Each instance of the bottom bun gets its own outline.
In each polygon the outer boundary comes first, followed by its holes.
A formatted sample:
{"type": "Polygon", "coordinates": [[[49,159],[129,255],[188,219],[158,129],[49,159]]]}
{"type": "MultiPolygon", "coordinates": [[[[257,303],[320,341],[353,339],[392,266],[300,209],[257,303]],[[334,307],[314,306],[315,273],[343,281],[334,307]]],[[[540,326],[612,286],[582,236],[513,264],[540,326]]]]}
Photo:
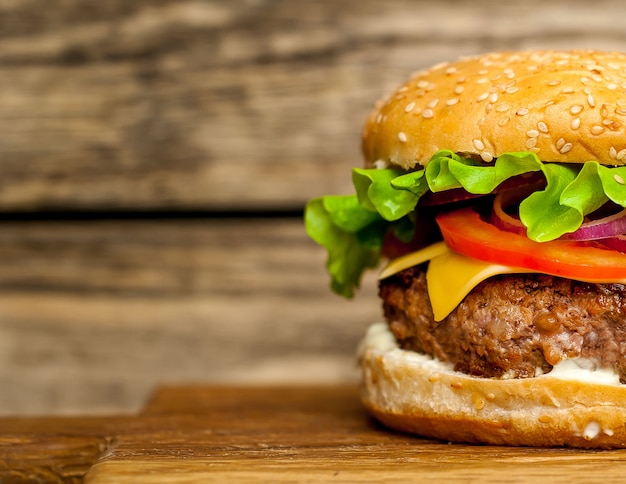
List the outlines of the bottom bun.
{"type": "MultiPolygon", "coordinates": [[[[626,448],[626,388],[612,372],[585,370],[569,362],[547,374],[525,379],[489,379],[472,377],[452,370],[450,366],[424,355],[400,349],[386,324],[380,323],[370,327],[358,353],[363,373],[362,400],[373,416],[392,429],[451,442],[457,442],[520,446],[565,446],[581,448],[626,448]]],[[[587,368],[589,362],[578,362],[587,368]]]]}

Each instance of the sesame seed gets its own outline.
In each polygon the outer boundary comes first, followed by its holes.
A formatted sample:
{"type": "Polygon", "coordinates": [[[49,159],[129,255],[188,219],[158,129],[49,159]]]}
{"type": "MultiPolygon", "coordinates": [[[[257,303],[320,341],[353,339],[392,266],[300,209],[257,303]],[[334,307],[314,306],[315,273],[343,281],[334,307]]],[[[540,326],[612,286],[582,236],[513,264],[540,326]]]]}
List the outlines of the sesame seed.
{"type": "Polygon", "coordinates": [[[479,95],[477,99],[478,102],[486,100],[489,96],[489,93],[484,93],[480,95],[479,95]]]}
{"type": "Polygon", "coordinates": [[[583,111],[584,107],[581,105],[575,105],[570,108],[570,112],[572,115],[576,115],[583,111]]]}
{"type": "Polygon", "coordinates": [[[573,146],[572,143],[566,143],[559,149],[559,153],[564,154],[568,152],[572,149],[573,146]]]}
{"type": "Polygon", "coordinates": [[[573,88],[569,87],[562,89],[561,93],[566,94],[571,94],[575,92],[573,88]]]}
{"type": "Polygon", "coordinates": [[[519,91],[519,88],[514,86],[513,87],[509,87],[504,91],[509,94],[513,94],[519,91]]]}
{"type": "Polygon", "coordinates": [[[422,117],[426,119],[430,119],[434,117],[434,113],[432,109],[424,109],[422,113],[422,117]]]}
{"type": "Polygon", "coordinates": [[[434,99],[428,103],[427,106],[429,108],[434,108],[438,105],[439,101],[439,99],[434,99]]]}
{"type": "Polygon", "coordinates": [[[600,113],[602,117],[604,117],[608,116],[608,109],[605,103],[601,106],[600,113]]]}
{"type": "Polygon", "coordinates": [[[383,114],[381,113],[379,113],[376,119],[376,123],[379,124],[381,123],[383,118],[383,114]]]}
{"type": "Polygon", "coordinates": [[[467,78],[463,76],[464,77],[459,77],[456,82],[460,84],[466,82],[467,80],[467,78]]]}
{"type": "Polygon", "coordinates": [[[585,85],[589,83],[590,81],[591,80],[587,77],[581,77],[581,83],[585,84],[585,85]]]}
{"type": "Polygon", "coordinates": [[[591,108],[595,106],[595,101],[594,97],[590,94],[588,94],[587,99],[587,101],[591,108]]]}
{"type": "Polygon", "coordinates": [[[614,90],[618,88],[617,84],[613,83],[611,83],[607,85],[607,88],[610,90],[614,90]]]}
{"type": "Polygon", "coordinates": [[[618,121],[611,119],[604,119],[602,122],[603,125],[612,130],[615,131],[621,128],[623,124],[618,121]]]}
{"type": "Polygon", "coordinates": [[[406,133],[402,132],[399,132],[397,136],[398,136],[399,141],[405,143],[407,141],[407,137],[406,133]]]}
{"type": "Polygon", "coordinates": [[[454,93],[458,95],[462,93],[464,90],[464,86],[460,85],[459,85],[455,87],[454,92],[454,93]]]}
{"type": "Polygon", "coordinates": [[[527,136],[533,138],[537,138],[539,135],[539,131],[533,129],[526,132],[527,136]]]}
{"type": "Polygon", "coordinates": [[[481,159],[486,162],[490,162],[493,161],[494,158],[492,154],[488,152],[484,151],[480,153],[481,159]]]}
{"type": "Polygon", "coordinates": [[[616,108],[615,110],[615,114],[623,116],[626,115],[626,109],[622,108],[616,108]]]}
{"type": "Polygon", "coordinates": [[[536,146],[538,140],[536,140],[538,139],[534,137],[528,139],[525,144],[528,149],[532,148],[536,146]]]}
{"type": "Polygon", "coordinates": [[[609,154],[610,158],[615,159],[617,156],[617,152],[616,150],[612,145],[609,150],[609,154]]]}
{"type": "Polygon", "coordinates": [[[592,79],[596,82],[602,82],[602,78],[601,76],[597,74],[593,74],[592,77],[592,79]]]}
{"type": "Polygon", "coordinates": [[[587,86],[583,90],[584,93],[588,95],[591,94],[592,90],[591,88],[587,86]]]}
{"type": "Polygon", "coordinates": [[[599,125],[595,125],[591,127],[590,132],[594,135],[598,135],[602,134],[605,130],[605,128],[599,125]]]}
{"type": "Polygon", "coordinates": [[[561,81],[559,80],[551,80],[547,82],[548,87],[549,86],[556,86],[561,84],[561,81]]]}
{"type": "Polygon", "coordinates": [[[581,123],[581,118],[577,117],[578,118],[574,118],[571,122],[571,129],[574,130],[578,129],[580,127],[581,123]]]}
{"type": "Polygon", "coordinates": [[[416,104],[415,102],[411,102],[405,106],[405,112],[408,113],[410,112],[415,108],[416,104]]]}
{"type": "Polygon", "coordinates": [[[441,378],[440,374],[438,372],[434,372],[429,376],[428,381],[432,383],[439,381],[441,378]]]}
{"type": "Polygon", "coordinates": [[[556,149],[560,151],[561,149],[565,144],[566,143],[564,139],[563,138],[559,138],[556,143],[556,149]]]}
{"type": "Polygon", "coordinates": [[[428,81],[424,80],[421,80],[417,82],[417,87],[421,89],[425,89],[429,85],[428,81]]]}
{"type": "Polygon", "coordinates": [[[446,101],[446,105],[451,106],[452,106],[458,103],[459,101],[459,99],[457,98],[453,98],[446,101]]]}
{"type": "Polygon", "coordinates": [[[476,82],[478,84],[486,84],[488,81],[488,79],[483,77],[483,78],[478,79],[476,82]]]}
{"type": "Polygon", "coordinates": [[[501,127],[505,126],[510,120],[510,118],[508,117],[503,117],[498,121],[498,125],[501,127]]]}
{"type": "Polygon", "coordinates": [[[523,116],[529,113],[529,110],[526,108],[521,108],[516,111],[516,115],[521,116],[523,116]]]}
{"type": "Polygon", "coordinates": [[[496,107],[496,111],[499,112],[505,112],[509,109],[509,105],[506,103],[501,103],[496,107]]]}
{"type": "Polygon", "coordinates": [[[448,67],[445,72],[446,72],[447,75],[451,75],[457,72],[457,71],[456,67],[452,66],[450,67],[448,67]]]}
{"type": "Polygon", "coordinates": [[[613,179],[619,184],[624,185],[625,183],[624,179],[618,174],[614,174],[613,179]]]}
{"type": "Polygon", "coordinates": [[[485,145],[484,144],[481,140],[477,139],[474,139],[473,142],[474,147],[479,151],[483,151],[485,149],[485,145]]]}
{"type": "Polygon", "coordinates": [[[401,93],[405,92],[409,89],[408,88],[407,86],[403,86],[396,92],[401,93]]]}
{"type": "Polygon", "coordinates": [[[489,102],[491,103],[496,103],[499,97],[497,93],[494,93],[489,96],[489,102]]]}
{"type": "Polygon", "coordinates": [[[478,72],[479,75],[483,75],[483,76],[488,74],[488,70],[484,69],[483,69],[479,71],[478,72]]]}
{"type": "Polygon", "coordinates": [[[626,149],[623,149],[619,151],[616,156],[616,159],[620,161],[624,161],[623,160],[626,156],[626,149]]]}
{"type": "Polygon", "coordinates": [[[548,127],[546,123],[542,121],[539,121],[537,125],[539,131],[543,133],[548,133],[549,131],[548,127]]]}

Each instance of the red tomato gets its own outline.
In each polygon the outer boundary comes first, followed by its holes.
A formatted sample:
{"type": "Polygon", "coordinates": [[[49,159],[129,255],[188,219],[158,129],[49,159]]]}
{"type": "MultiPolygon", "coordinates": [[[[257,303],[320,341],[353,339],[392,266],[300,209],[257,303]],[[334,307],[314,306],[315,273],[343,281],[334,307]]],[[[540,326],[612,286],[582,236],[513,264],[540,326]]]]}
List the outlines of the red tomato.
{"type": "Polygon", "coordinates": [[[526,236],[501,230],[482,219],[473,208],[466,208],[438,215],[436,219],[446,243],[451,249],[461,254],[483,261],[533,270],[556,276],[589,281],[612,281],[626,278],[626,254],[606,248],[600,248],[597,244],[582,242],[559,240],[541,243],[530,240],[526,236]]]}

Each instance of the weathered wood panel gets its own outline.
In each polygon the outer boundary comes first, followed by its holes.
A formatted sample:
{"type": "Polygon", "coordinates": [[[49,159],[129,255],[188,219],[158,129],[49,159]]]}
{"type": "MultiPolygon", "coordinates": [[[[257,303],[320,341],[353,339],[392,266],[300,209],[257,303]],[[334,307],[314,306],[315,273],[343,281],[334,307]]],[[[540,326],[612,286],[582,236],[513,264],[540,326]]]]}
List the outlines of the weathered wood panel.
{"type": "Polygon", "coordinates": [[[316,194],[349,190],[349,168],[360,163],[359,134],[364,117],[379,96],[417,68],[462,55],[491,50],[539,47],[624,49],[626,34],[619,19],[626,18],[626,3],[616,0],[591,2],[559,0],[514,2],[442,0],[337,1],[155,0],[88,2],[77,0],[0,0],[0,210],[77,209],[208,209],[298,206],[316,194]]]}
{"type": "Polygon", "coordinates": [[[329,293],[323,251],[306,238],[300,220],[167,221],[3,223],[0,231],[0,414],[112,412],[137,409],[157,384],[182,381],[247,383],[288,382],[294,383],[356,381],[355,350],[366,326],[381,317],[372,274],[364,284],[364,290],[351,302],[329,293]]]}
{"type": "MultiPolygon", "coordinates": [[[[544,47],[624,49],[626,33],[618,19],[626,18],[626,4],[617,0],[497,2],[493,0],[391,1],[150,0],[86,2],[78,0],[0,0],[0,212],[49,210],[248,210],[270,208],[299,209],[306,199],[321,193],[349,191],[349,168],[360,163],[359,136],[363,119],[379,96],[417,68],[463,55],[492,50],[544,47]]],[[[366,325],[380,316],[372,277],[356,302],[346,302],[328,293],[322,252],[306,239],[300,221],[188,220],[177,221],[108,221],[0,223],[0,413],[93,412],[137,408],[154,385],[170,381],[354,381],[353,351],[366,325]]]]}

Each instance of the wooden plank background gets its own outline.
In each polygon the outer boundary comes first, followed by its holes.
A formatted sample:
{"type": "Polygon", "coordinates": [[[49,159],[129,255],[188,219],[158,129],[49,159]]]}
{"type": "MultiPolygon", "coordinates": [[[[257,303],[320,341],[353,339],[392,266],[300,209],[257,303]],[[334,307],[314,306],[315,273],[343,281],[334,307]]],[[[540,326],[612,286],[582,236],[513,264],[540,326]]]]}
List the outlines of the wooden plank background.
{"type": "Polygon", "coordinates": [[[353,352],[366,325],[380,316],[373,275],[355,301],[346,302],[328,293],[323,252],[305,237],[299,215],[305,201],[318,194],[349,191],[349,169],[360,164],[359,141],[361,126],[374,101],[416,69],[460,56],[493,50],[539,48],[594,48],[626,50],[626,4],[617,0],[532,0],[517,2],[442,0],[333,1],[329,0],[151,0],[87,2],[79,0],[0,0],[0,414],[125,412],[139,408],[156,384],[184,382],[353,382],[356,377],[353,352]]]}

